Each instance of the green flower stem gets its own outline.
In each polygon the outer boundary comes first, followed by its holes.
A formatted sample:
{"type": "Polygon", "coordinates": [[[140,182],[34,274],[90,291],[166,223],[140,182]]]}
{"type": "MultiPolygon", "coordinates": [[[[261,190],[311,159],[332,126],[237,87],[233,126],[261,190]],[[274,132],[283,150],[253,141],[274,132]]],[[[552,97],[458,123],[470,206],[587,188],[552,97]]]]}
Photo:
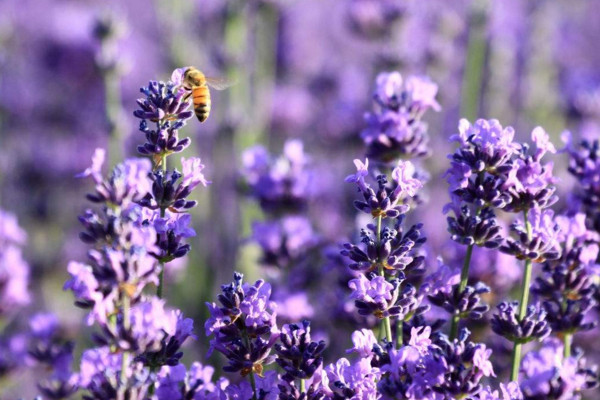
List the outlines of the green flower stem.
{"type": "Polygon", "coordinates": [[[306,393],[306,383],[304,379],[300,379],[300,393],[306,393]]]}
{"type": "MultiPolygon", "coordinates": [[[[159,280],[159,284],[157,288],[157,296],[159,299],[163,299],[164,283],[164,274],[165,264],[162,260],[159,264],[160,266],[159,280]]],[[[163,175],[167,172],[167,154],[163,154],[160,162],[162,167],[163,175]]],[[[162,207],[160,209],[160,217],[164,219],[166,210],[166,209],[162,207]]]]}
{"type": "MultiPolygon", "coordinates": [[[[382,329],[385,331],[386,337],[389,342],[393,341],[392,337],[391,328],[390,317],[384,317],[382,323],[382,329]]],[[[377,217],[377,226],[376,231],[377,241],[379,245],[381,242],[382,217],[381,215],[377,217]]],[[[378,268],[378,272],[380,276],[385,277],[385,273],[383,263],[379,261],[378,268]]]]}
{"type": "MultiPolygon", "coordinates": [[[[121,293],[122,299],[123,327],[126,332],[130,329],[130,299],[128,295],[124,292],[121,293]]],[[[125,351],[122,356],[121,371],[120,373],[121,389],[126,389],[125,383],[127,378],[126,374],[129,361],[129,352],[125,351]]]]}
{"type": "Polygon", "coordinates": [[[396,333],[396,348],[399,348],[403,346],[403,320],[399,318],[398,317],[396,328],[397,332],[396,333]]]}
{"type": "MultiPolygon", "coordinates": [[[[521,294],[519,309],[519,319],[522,320],[525,316],[527,311],[530,288],[532,272],[532,261],[528,258],[525,262],[525,268],[523,276],[523,284],[521,294]]],[[[515,343],[513,350],[511,372],[511,381],[518,381],[518,378],[521,360],[522,350],[522,343],[515,343]]],[[[528,209],[523,211],[527,236],[529,241],[531,240],[532,232],[532,228],[530,223],[528,220],[528,209]]]]}
{"type": "Polygon", "coordinates": [[[572,333],[565,333],[563,337],[564,351],[564,357],[565,359],[571,356],[571,355],[572,337],[573,339],[572,333]]]}
{"type": "MultiPolygon", "coordinates": [[[[257,400],[256,387],[256,383],[254,373],[255,372],[251,369],[249,374],[249,378],[252,389],[253,395],[252,400],[257,400]]],[[[243,330],[243,338],[247,349],[250,351],[250,340],[247,331],[246,327],[243,330]]],[[[245,323],[244,322],[244,327],[245,327],[245,323]]]]}
{"type": "MultiPolygon", "coordinates": [[[[467,251],[466,253],[461,271],[461,275],[459,287],[460,292],[464,291],[466,287],[468,282],[469,270],[474,245],[472,244],[467,247],[467,251]]],[[[450,332],[450,341],[456,338],[458,331],[458,327],[460,320],[460,315],[457,314],[452,317],[450,332]]]]}

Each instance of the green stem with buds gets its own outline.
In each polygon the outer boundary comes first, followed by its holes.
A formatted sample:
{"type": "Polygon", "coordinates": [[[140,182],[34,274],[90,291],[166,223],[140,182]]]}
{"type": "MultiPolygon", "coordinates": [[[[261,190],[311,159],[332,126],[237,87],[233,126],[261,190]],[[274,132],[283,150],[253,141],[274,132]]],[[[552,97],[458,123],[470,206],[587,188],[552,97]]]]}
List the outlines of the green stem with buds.
{"type": "MultiPolygon", "coordinates": [[[[253,395],[252,400],[257,400],[256,387],[256,383],[254,373],[255,372],[251,369],[249,373],[249,378],[252,389],[253,395]]],[[[243,337],[246,347],[249,351],[251,350],[250,341],[246,328],[244,328],[243,331],[243,337]]]]}
{"type": "MultiPolygon", "coordinates": [[[[467,250],[461,271],[461,274],[459,288],[459,292],[463,292],[467,286],[468,280],[470,263],[472,256],[473,249],[474,245],[470,244],[467,248],[467,250]]],[[[460,315],[455,314],[452,319],[451,323],[450,334],[450,340],[454,340],[457,336],[458,331],[458,327],[460,320],[460,315]]]]}
{"type": "MultiPolygon", "coordinates": [[[[532,272],[532,261],[528,258],[525,262],[525,268],[523,276],[523,284],[521,294],[519,309],[519,320],[522,320],[525,316],[527,312],[528,303],[532,272]]],[[[522,343],[515,343],[513,349],[511,371],[511,381],[517,382],[520,368],[522,349],[522,343]]],[[[528,209],[523,211],[527,236],[528,240],[531,241],[532,235],[532,228],[528,218],[528,209]]]]}
{"type": "Polygon", "coordinates": [[[564,351],[564,357],[565,359],[571,356],[571,355],[572,337],[573,339],[572,333],[565,333],[563,337],[564,351]]]}
{"type": "MultiPolygon", "coordinates": [[[[127,332],[130,328],[130,299],[128,295],[124,291],[121,293],[122,299],[123,328],[127,332]]],[[[127,371],[127,367],[129,363],[129,352],[125,351],[122,355],[121,371],[120,373],[121,389],[124,390],[126,389],[127,371]]]]}
{"type": "MultiPolygon", "coordinates": [[[[163,298],[164,284],[164,274],[165,264],[162,260],[161,262],[159,262],[160,267],[159,280],[159,284],[157,288],[157,296],[160,300],[163,298]]],[[[163,176],[167,173],[167,154],[163,154],[160,162],[163,173],[163,176]]],[[[160,217],[164,219],[166,210],[162,205],[160,208],[160,217]]]]}
{"type": "MultiPolygon", "coordinates": [[[[385,332],[387,340],[392,343],[392,338],[390,318],[388,317],[384,317],[382,323],[382,328],[385,332]]],[[[381,244],[382,217],[380,214],[377,218],[377,229],[376,227],[377,244],[381,244]]],[[[378,272],[380,276],[385,277],[385,273],[383,263],[379,259],[378,268],[378,272]]]]}

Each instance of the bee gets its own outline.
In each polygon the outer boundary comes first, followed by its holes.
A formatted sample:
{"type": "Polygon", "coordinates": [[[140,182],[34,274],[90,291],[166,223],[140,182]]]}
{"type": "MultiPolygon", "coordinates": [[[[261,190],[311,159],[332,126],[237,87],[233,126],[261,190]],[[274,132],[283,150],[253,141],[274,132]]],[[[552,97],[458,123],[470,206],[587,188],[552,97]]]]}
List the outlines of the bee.
{"type": "Polygon", "coordinates": [[[209,87],[218,90],[223,90],[231,86],[234,83],[229,80],[222,78],[206,77],[203,72],[194,67],[186,67],[183,77],[183,81],[182,85],[185,89],[191,91],[187,98],[191,95],[193,99],[194,111],[198,119],[201,123],[207,120],[210,113],[211,107],[211,101],[209,87]]]}

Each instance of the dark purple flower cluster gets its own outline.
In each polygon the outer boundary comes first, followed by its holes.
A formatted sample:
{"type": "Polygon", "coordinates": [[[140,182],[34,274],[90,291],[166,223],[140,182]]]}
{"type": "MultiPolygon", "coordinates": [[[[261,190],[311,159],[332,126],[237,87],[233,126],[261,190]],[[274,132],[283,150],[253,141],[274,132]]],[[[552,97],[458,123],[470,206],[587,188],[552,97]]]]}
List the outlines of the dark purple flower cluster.
{"type": "Polygon", "coordinates": [[[551,330],[546,320],[547,313],[542,309],[538,309],[533,305],[529,306],[524,317],[519,317],[519,303],[515,301],[513,302],[502,302],[498,307],[498,313],[493,315],[491,322],[491,327],[493,331],[499,335],[504,337],[514,343],[526,343],[533,340],[541,340],[550,335],[551,330]]]}
{"type": "Polygon", "coordinates": [[[140,154],[152,156],[156,164],[160,164],[162,159],[170,154],[181,152],[190,145],[192,139],[188,138],[179,139],[179,131],[193,115],[193,111],[189,110],[191,104],[186,98],[187,92],[181,84],[181,74],[176,69],[170,82],[150,81],[147,87],[142,87],[141,92],[147,97],[138,99],[137,103],[140,108],[134,112],[134,116],[141,119],[139,130],[145,134],[146,143],[137,147],[140,154]],[[148,120],[156,125],[152,129],[148,125],[148,120]]]}
{"type": "Polygon", "coordinates": [[[305,320],[301,325],[297,324],[291,324],[283,326],[279,339],[281,343],[276,343],[274,347],[277,353],[276,363],[286,372],[281,378],[288,382],[291,382],[297,379],[310,379],[321,366],[323,362],[322,354],[326,346],[324,341],[315,342],[311,341],[310,330],[310,323],[305,320]]]}
{"type": "Polygon", "coordinates": [[[385,227],[381,233],[381,240],[377,241],[374,237],[376,227],[368,224],[367,229],[361,230],[361,241],[367,249],[363,250],[359,246],[349,243],[344,244],[344,250],[340,253],[352,261],[349,266],[352,270],[369,272],[377,270],[380,262],[388,274],[395,275],[400,271],[406,271],[414,274],[423,272],[422,267],[425,258],[417,253],[418,248],[426,242],[426,238],[421,234],[422,224],[413,225],[408,231],[403,232],[402,224],[404,220],[404,215],[400,215],[396,220],[393,228],[385,227]]]}
{"type": "Polygon", "coordinates": [[[540,263],[546,260],[554,260],[559,258],[561,253],[561,247],[558,239],[559,231],[558,226],[554,220],[554,212],[549,209],[544,209],[534,208],[526,214],[527,218],[526,222],[518,221],[511,225],[511,230],[517,238],[516,240],[508,238],[500,250],[508,254],[514,255],[518,260],[529,259],[535,262],[540,263]]]}
{"type": "Polygon", "coordinates": [[[224,371],[237,372],[244,376],[254,373],[262,375],[264,365],[274,361],[274,356],[270,356],[271,349],[279,337],[279,331],[276,324],[276,315],[270,302],[271,286],[263,281],[257,281],[254,285],[242,284],[243,274],[235,273],[233,282],[222,286],[222,293],[217,297],[222,306],[218,306],[214,303],[207,303],[211,314],[205,325],[207,336],[214,336],[210,344],[211,353],[215,349],[227,357],[229,364],[224,367],[224,371]]]}
{"type": "Polygon", "coordinates": [[[489,306],[482,301],[482,295],[490,292],[490,288],[481,282],[477,282],[474,286],[467,286],[461,291],[459,285],[452,286],[450,290],[437,290],[435,294],[428,296],[429,301],[434,305],[442,308],[452,315],[457,315],[462,319],[481,319],[485,313],[489,310],[489,306]]]}
{"type": "Polygon", "coordinates": [[[579,189],[576,193],[576,197],[581,204],[581,211],[585,213],[588,225],[594,230],[600,232],[600,213],[598,210],[600,206],[600,140],[583,140],[577,145],[575,145],[570,132],[566,132],[562,135],[566,145],[565,149],[569,155],[569,165],[568,170],[577,180],[579,185],[579,189]]]}
{"type": "Polygon", "coordinates": [[[174,169],[170,174],[160,170],[153,172],[151,177],[152,181],[152,188],[147,194],[138,204],[153,210],[164,210],[168,209],[174,212],[182,212],[195,206],[197,202],[186,200],[196,186],[201,185],[205,187],[211,183],[205,177],[202,172],[204,166],[201,162],[200,158],[192,158],[188,159],[181,157],[182,173],[174,169]]]}
{"type": "Polygon", "coordinates": [[[356,183],[359,191],[365,200],[353,202],[355,206],[359,211],[370,214],[375,218],[396,218],[405,213],[410,209],[409,205],[404,202],[407,198],[415,196],[417,192],[422,186],[422,182],[415,178],[415,166],[409,161],[399,161],[392,171],[392,176],[393,182],[390,186],[386,175],[378,175],[376,179],[378,187],[376,192],[365,180],[369,175],[369,161],[367,158],[364,163],[357,159],[354,163],[357,169],[356,174],[346,177],[346,182],[356,183]]]}
{"type": "Polygon", "coordinates": [[[440,107],[435,98],[438,89],[437,85],[425,77],[411,76],[405,82],[399,72],[395,72],[378,74],[374,96],[375,104],[375,111],[365,116],[367,126],[361,134],[367,148],[366,156],[374,162],[383,165],[388,165],[401,158],[423,157],[429,154],[427,124],[422,121],[422,117],[429,108],[439,111],[440,107]]]}

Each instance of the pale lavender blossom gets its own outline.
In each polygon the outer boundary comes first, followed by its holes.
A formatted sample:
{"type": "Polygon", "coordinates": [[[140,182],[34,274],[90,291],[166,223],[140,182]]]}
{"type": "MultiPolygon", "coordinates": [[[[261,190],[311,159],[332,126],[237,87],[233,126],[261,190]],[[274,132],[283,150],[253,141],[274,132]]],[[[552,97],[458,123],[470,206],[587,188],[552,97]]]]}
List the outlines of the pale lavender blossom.
{"type": "Polygon", "coordinates": [[[353,344],[353,348],[347,350],[346,353],[357,353],[362,358],[372,358],[374,355],[373,349],[375,344],[378,342],[372,330],[368,329],[362,329],[354,332],[351,334],[353,344]]]}

